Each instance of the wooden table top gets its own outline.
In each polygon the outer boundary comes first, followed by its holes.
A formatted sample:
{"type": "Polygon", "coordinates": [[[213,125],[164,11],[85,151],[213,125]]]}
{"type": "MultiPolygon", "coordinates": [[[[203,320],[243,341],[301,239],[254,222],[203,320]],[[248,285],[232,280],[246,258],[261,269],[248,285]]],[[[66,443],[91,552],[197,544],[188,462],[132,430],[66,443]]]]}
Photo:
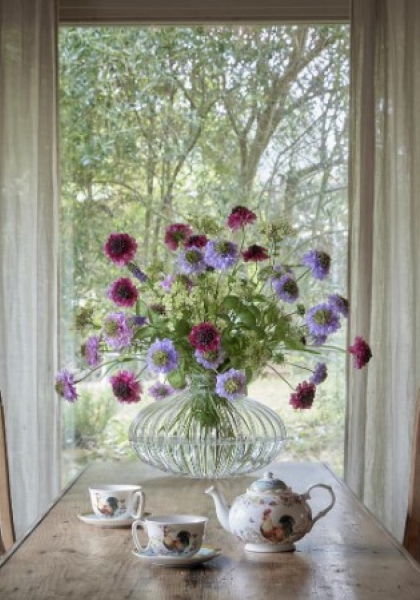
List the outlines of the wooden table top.
{"type": "MultiPolygon", "coordinates": [[[[206,600],[279,600],[335,599],[340,600],[420,600],[420,568],[394,539],[387,534],[340,480],[335,477],[325,465],[314,463],[274,463],[268,468],[300,494],[314,483],[325,483],[332,486],[337,497],[335,507],[314,526],[313,530],[297,543],[295,552],[259,554],[244,551],[243,544],[222,529],[216,518],[212,499],[203,493],[210,481],[184,479],[164,474],[139,462],[124,463],[94,463],[86,469],[24,540],[3,559],[0,568],[0,600],[153,600],[202,598],[206,600]],[[91,511],[87,486],[95,483],[137,483],[142,485],[147,497],[145,509],[158,514],[173,512],[207,514],[210,518],[206,532],[206,546],[223,548],[220,556],[200,566],[172,568],[145,563],[132,554],[133,545],[130,529],[102,529],[80,522],[77,513],[91,511]]],[[[261,472],[252,475],[217,482],[229,501],[242,492],[261,472]]],[[[314,514],[328,503],[327,492],[314,490],[310,503],[314,514]]]]}

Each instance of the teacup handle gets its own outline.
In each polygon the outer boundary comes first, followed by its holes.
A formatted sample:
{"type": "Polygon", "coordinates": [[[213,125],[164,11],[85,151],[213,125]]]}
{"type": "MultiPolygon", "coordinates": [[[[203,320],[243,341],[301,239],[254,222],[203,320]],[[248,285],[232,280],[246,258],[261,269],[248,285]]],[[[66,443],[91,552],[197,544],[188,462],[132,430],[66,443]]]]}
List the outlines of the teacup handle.
{"type": "Polygon", "coordinates": [[[134,492],[133,497],[133,502],[135,498],[138,498],[137,507],[136,511],[132,513],[132,517],[136,519],[141,519],[144,515],[144,510],[145,500],[146,500],[144,492],[139,490],[139,491],[134,492]]]}
{"type": "Polygon", "coordinates": [[[136,519],[132,524],[132,535],[135,546],[137,550],[142,551],[146,550],[148,546],[142,546],[139,541],[137,534],[137,527],[139,523],[143,528],[144,524],[144,523],[143,519],[139,518],[141,519],[136,519]]]}
{"type": "Polygon", "coordinates": [[[315,484],[310,486],[306,492],[301,496],[306,500],[310,498],[310,493],[312,489],[319,488],[324,488],[329,492],[331,496],[331,500],[327,507],[323,510],[318,513],[312,520],[310,529],[312,529],[314,525],[319,519],[323,517],[331,510],[335,503],[336,497],[331,487],[325,484],[315,484]]]}

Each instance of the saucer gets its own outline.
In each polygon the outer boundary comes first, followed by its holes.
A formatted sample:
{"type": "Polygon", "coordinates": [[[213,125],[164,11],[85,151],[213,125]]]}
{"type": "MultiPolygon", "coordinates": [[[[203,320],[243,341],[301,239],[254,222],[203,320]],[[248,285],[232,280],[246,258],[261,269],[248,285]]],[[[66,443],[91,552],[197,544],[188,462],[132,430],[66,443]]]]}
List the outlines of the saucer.
{"type": "Polygon", "coordinates": [[[143,561],[158,565],[170,567],[178,567],[198,565],[210,560],[220,555],[222,550],[218,549],[214,549],[206,547],[202,547],[195,555],[188,557],[182,556],[162,555],[158,555],[149,549],[142,551],[136,549],[132,551],[135,556],[143,561]]]}
{"type": "MultiPolygon", "coordinates": [[[[76,515],[78,519],[90,525],[96,526],[102,528],[115,528],[130,527],[135,519],[134,517],[122,518],[103,518],[99,517],[94,513],[80,513],[76,515]]],[[[143,516],[147,516],[151,514],[146,512],[143,516]]]]}

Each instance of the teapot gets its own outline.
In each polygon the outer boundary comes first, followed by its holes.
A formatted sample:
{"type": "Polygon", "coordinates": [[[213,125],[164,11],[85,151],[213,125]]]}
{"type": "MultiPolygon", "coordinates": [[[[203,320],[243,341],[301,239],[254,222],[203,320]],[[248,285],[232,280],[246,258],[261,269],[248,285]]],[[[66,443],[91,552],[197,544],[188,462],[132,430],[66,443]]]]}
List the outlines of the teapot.
{"type": "Polygon", "coordinates": [[[310,486],[307,491],[302,494],[295,493],[282,481],[273,477],[273,473],[267,471],[262,478],[254,481],[245,493],[235,498],[230,509],[219,490],[213,485],[204,491],[212,497],[215,503],[217,518],[224,529],[236,536],[239,540],[246,542],[245,550],[256,552],[277,552],[290,551],[296,549],[294,543],[310,532],[316,522],[331,510],[335,502],[335,495],[331,487],[321,483],[310,486]],[[311,509],[308,503],[311,491],[316,488],[322,488],[328,491],[331,497],[330,504],[313,518],[311,509]]]}

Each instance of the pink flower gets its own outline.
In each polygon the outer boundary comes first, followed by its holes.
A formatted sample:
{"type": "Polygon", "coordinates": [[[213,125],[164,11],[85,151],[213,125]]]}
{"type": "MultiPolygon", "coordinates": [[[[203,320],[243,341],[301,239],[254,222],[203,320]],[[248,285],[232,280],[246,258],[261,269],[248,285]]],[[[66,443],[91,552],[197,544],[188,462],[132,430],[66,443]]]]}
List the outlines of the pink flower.
{"type": "Polygon", "coordinates": [[[137,289],[133,284],[129,278],[119,278],[112,283],[109,287],[107,291],[107,297],[115,303],[116,305],[124,307],[132,307],[136,302],[138,297],[138,293],[137,289]]]}
{"type": "Polygon", "coordinates": [[[348,348],[348,350],[353,356],[353,365],[355,369],[360,369],[367,364],[372,357],[372,353],[369,346],[362,337],[356,336],[354,340],[353,345],[348,348]]]}
{"type": "Polygon", "coordinates": [[[316,389],[315,385],[306,381],[304,381],[298,385],[294,393],[292,393],[290,397],[289,404],[295,409],[307,409],[311,408],[315,395],[316,389]]]}
{"type": "Polygon", "coordinates": [[[241,228],[248,224],[252,224],[257,218],[255,214],[251,211],[245,207],[240,206],[236,206],[228,217],[227,222],[227,226],[233,231],[241,228]]]}
{"type": "Polygon", "coordinates": [[[188,248],[193,246],[197,248],[202,248],[207,244],[208,238],[204,235],[191,235],[185,240],[184,245],[187,249],[188,248]]]}
{"type": "Polygon", "coordinates": [[[188,339],[191,345],[200,352],[208,352],[215,351],[219,348],[220,338],[219,332],[217,330],[210,322],[203,322],[193,327],[188,337],[188,339]]]}
{"type": "Polygon", "coordinates": [[[258,245],[250,245],[248,249],[242,252],[242,255],[245,262],[250,262],[248,261],[257,262],[265,260],[269,258],[266,248],[258,245]]]}
{"type": "Polygon", "coordinates": [[[136,379],[135,375],[131,372],[126,370],[122,370],[117,372],[114,376],[110,377],[110,381],[113,393],[120,403],[136,403],[140,401],[140,395],[142,391],[140,383],[136,379]]]}
{"type": "Polygon", "coordinates": [[[137,249],[137,241],[126,233],[111,233],[108,237],[103,247],[104,254],[115,264],[120,267],[124,266],[133,259],[137,249]]]}
{"type": "Polygon", "coordinates": [[[165,231],[165,239],[164,237],[165,244],[169,249],[174,250],[178,249],[180,243],[185,242],[188,237],[192,235],[192,230],[190,226],[184,224],[176,223],[168,226],[165,231]]]}

